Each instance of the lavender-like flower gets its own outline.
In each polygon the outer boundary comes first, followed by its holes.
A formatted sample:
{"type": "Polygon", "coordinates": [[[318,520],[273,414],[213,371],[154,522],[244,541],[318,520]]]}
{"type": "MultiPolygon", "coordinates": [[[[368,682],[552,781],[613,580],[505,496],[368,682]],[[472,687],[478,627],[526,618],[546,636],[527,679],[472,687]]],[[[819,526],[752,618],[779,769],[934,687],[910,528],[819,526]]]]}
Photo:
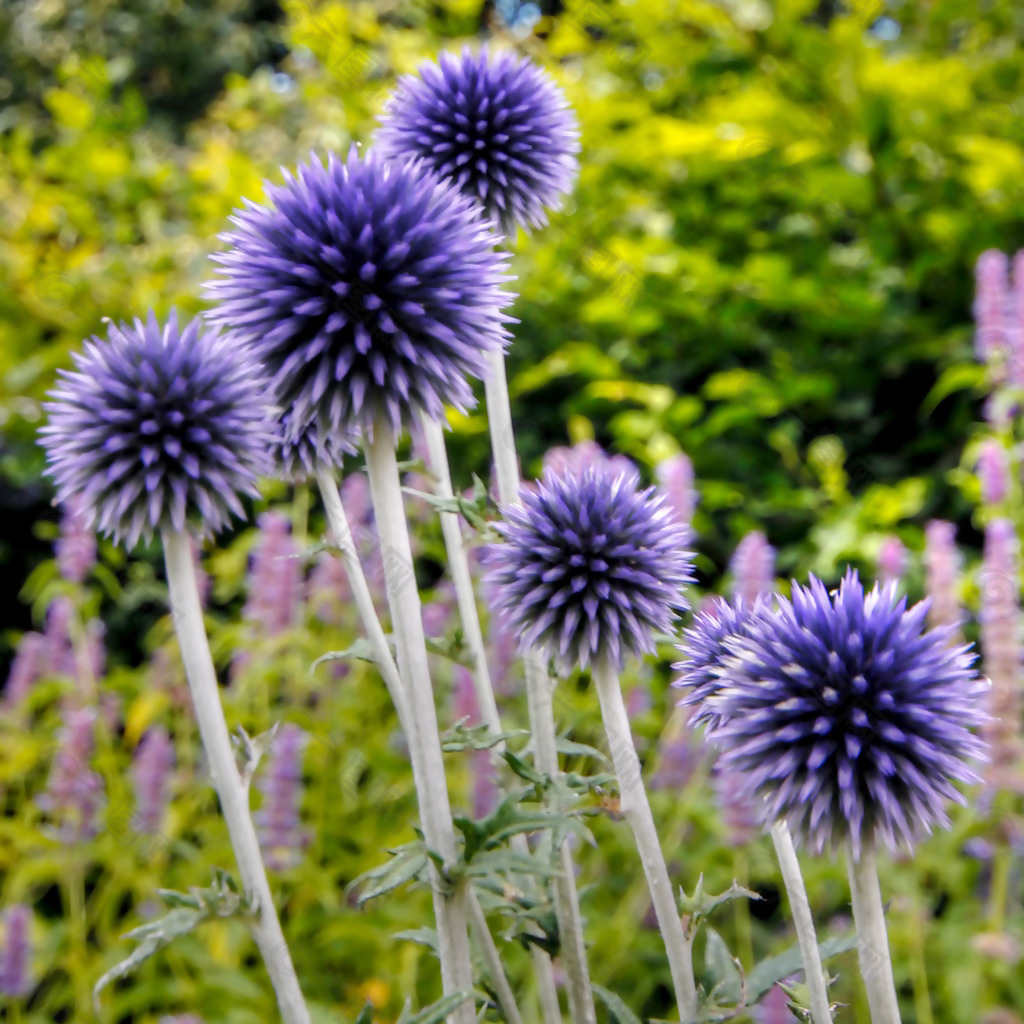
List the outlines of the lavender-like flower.
{"type": "Polygon", "coordinates": [[[29,928],[31,920],[31,909],[25,904],[13,904],[4,912],[4,941],[2,953],[0,953],[0,994],[16,999],[23,998],[32,991],[33,985],[29,968],[30,946],[29,928]]]}
{"type": "Polygon", "coordinates": [[[743,538],[735,550],[730,566],[733,578],[733,590],[749,606],[753,605],[759,598],[769,595],[774,589],[774,569],[775,551],[769,544],[764,534],[759,531],[752,531],[743,538]]]}
{"type": "Polygon", "coordinates": [[[797,1018],[793,1015],[789,1007],[790,1000],[782,988],[776,983],[754,1009],[754,1019],[757,1024],[798,1024],[797,1018]]]}
{"type": "Polygon", "coordinates": [[[47,647],[45,635],[33,631],[26,633],[20,638],[4,689],[4,700],[6,705],[13,708],[20,704],[37,682],[47,675],[47,647]]]}
{"type": "Polygon", "coordinates": [[[961,564],[955,543],[956,529],[953,523],[935,520],[927,524],[925,530],[925,548],[926,592],[930,600],[929,622],[934,626],[946,625],[959,626],[962,618],[962,611],[957,591],[957,580],[961,564]]]}
{"type": "Polygon", "coordinates": [[[883,586],[892,583],[897,583],[901,581],[906,570],[907,556],[906,548],[901,540],[896,535],[890,535],[885,537],[880,547],[877,562],[877,568],[879,581],[883,586]]]}
{"type": "Polygon", "coordinates": [[[487,554],[497,610],[520,638],[522,648],[537,647],[554,657],[564,669],[606,657],[619,664],[626,653],[654,651],[653,631],[668,631],[677,612],[688,607],[681,586],[692,579],[687,527],[674,516],[664,496],[653,488],[640,489],[638,474],[597,462],[580,474],[547,472],[535,488],[522,488],[519,504],[505,507],[504,520],[495,527],[506,542],[491,546],[487,554]]]}
{"type": "Polygon", "coordinates": [[[806,589],[794,582],[792,600],[780,599],[777,612],[764,610],[751,621],[747,634],[726,641],[732,655],[728,686],[709,698],[720,721],[713,736],[722,749],[722,765],[744,778],[744,791],[756,799],[762,822],[786,821],[816,851],[849,839],[856,856],[880,837],[891,847],[910,843],[937,824],[947,826],[946,800],[964,801],[953,783],[978,781],[972,762],[984,758],[985,746],[970,730],[983,723],[986,683],[972,670],[974,659],[967,646],[950,647],[953,626],[925,630],[926,601],[908,609],[893,586],[867,593],[852,570],[832,595],[814,576],[806,589]]]}
{"type": "Polygon", "coordinates": [[[977,462],[977,472],[981,490],[982,503],[988,506],[998,505],[1005,500],[1009,487],[1009,476],[1005,449],[995,438],[989,438],[982,443],[977,462]]]}
{"type": "Polygon", "coordinates": [[[292,627],[297,620],[301,603],[303,584],[303,570],[296,542],[292,536],[288,517],[275,510],[269,510],[259,517],[260,538],[253,553],[248,586],[249,595],[243,613],[243,618],[258,627],[261,635],[271,637],[279,635],[292,627]]]}
{"type": "Polygon", "coordinates": [[[363,160],[353,148],[344,163],[331,155],[326,166],[313,158],[280,186],[265,185],[270,205],[249,204],[233,216],[234,229],[221,236],[229,248],[215,257],[222,278],[206,286],[216,305],[209,317],[247,340],[268,371],[274,396],[288,418],[288,429],[294,437],[314,424],[322,444],[345,445],[380,413],[398,435],[420,409],[436,419],[447,403],[465,411],[474,403],[468,377],[486,373],[488,353],[506,346],[506,256],[493,248],[497,240],[473,204],[418,163],[387,162],[370,152],[363,160]]]}
{"type": "Polygon", "coordinates": [[[976,266],[976,294],[974,306],[974,314],[976,323],[975,346],[978,359],[982,362],[986,362],[1000,354],[1004,359],[1010,346],[1010,334],[1012,330],[1012,298],[1009,287],[1007,256],[998,250],[987,250],[979,256],[976,266]]]}
{"type": "Polygon", "coordinates": [[[174,312],[162,327],[151,312],[147,323],[109,325],[107,341],[94,338],[74,358],[77,370],[62,372],[62,380],[45,405],[51,421],[40,433],[61,503],[78,500],[87,525],[130,545],[165,528],[183,532],[187,518],[198,518],[212,531],[225,526],[232,514],[243,515],[239,493],[255,494],[255,478],[267,468],[265,450],[270,438],[258,368],[242,345],[204,329],[196,319],[180,330],[174,312]]]}
{"type": "Polygon", "coordinates": [[[742,777],[726,763],[719,760],[712,773],[712,781],[716,800],[732,846],[741,849],[749,845],[756,837],[759,831],[759,821],[749,793],[745,789],[742,777]]]}
{"type": "Polygon", "coordinates": [[[730,639],[736,636],[747,636],[755,615],[763,609],[763,603],[759,600],[749,607],[741,597],[732,602],[719,598],[710,602],[695,615],[692,623],[683,633],[677,649],[684,658],[672,666],[680,674],[671,685],[689,691],[678,704],[695,709],[691,722],[692,726],[704,725],[709,737],[722,722],[717,697],[729,686],[731,665],[736,659],[729,646],[730,639]]]}
{"type": "Polygon", "coordinates": [[[102,797],[103,785],[101,777],[89,767],[93,752],[96,711],[90,707],[69,711],[65,727],[58,733],[59,746],[53,762],[46,792],[37,799],[40,808],[55,818],[58,837],[66,843],[81,842],[94,836],[97,830],[96,819],[102,797]]]}
{"type": "Polygon", "coordinates": [[[137,830],[145,834],[154,834],[159,832],[167,806],[170,775],[175,761],[173,745],[166,730],[161,725],[149,729],[137,746],[133,761],[133,774],[135,787],[136,811],[133,822],[137,830]]]}
{"type": "Polygon", "coordinates": [[[295,864],[309,838],[301,823],[300,808],[302,793],[302,770],[304,753],[308,740],[308,733],[292,723],[286,723],[279,730],[272,743],[266,768],[259,778],[259,787],[263,800],[262,805],[255,817],[268,866],[275,870],[283,870],[295,864]]]}
{"type": "Polygon", "coordinates": [[[608,453],[594,440],[584,440],[569,446],[558,446],[548,450],[543,457],[543,468],[544,472],[565,473],[580,475],[589,467],[597,464],[606,465],[617,472],[632,472],[636,469],[633,464],[626,456],[608,453]]]}
{"type": "Polygon", "coordinates": [[[1011,785],[1020,766],[1021,744],[1020,720],[1021,716],[1020,675],[1021,664],[1018,542],[1013,522],[999,517],[986,525],[981,588],[981,641],[985,672],[992,684],[988,703],[989,718],[984,731],[990,745],[991,759],[988,771],[989,780],[998,785],[1011,785]]]}
{"type": "Polygon", "coordinates": [[[656,770],[651,777],[650,786],[652,790],[671,789],[678,791],[685,787],[693,777],[701,762],[702,754],[692,722],[692,714],[689,708],[677,707],[659,741],[659,753],[656,770]]]}
{"type": "Polygon", "coordinates": [[[404,76],[394,97],[388,102],[376,144],[390,158],[420,157],[439,177],[452,180],[463,194],[480,203],[488,215],[508,236],[518,227],[541,227],[547,220],[546,210],[557,209],[572,187],[578,168],[579,137],[576,121],[560,88],[541,68],[509,51],[492,53],[485,47],[477,55],[464,47],[461,56],[443,54],[437,63],[424,63],[416,76],[404,76]]]}
{"type": "Polygon", "coordinates": [[[667,494],[669,503],[681,521],[689,523],[692,519],[698,500],[698,492],[695,485],[695,477],[692,461],[683,452],[662,461],[655,469],[661,486],[667,494]]]}
{"type": "Polygon", "coordinates": [[[73,498],[64,508],[61,523],[60,533],[55,546],[56,559],[62,576],[70,582],[79,584],[83,582],[95,563],[97,550],[95,535],[88,525],[88,518],[83,511],[77,498],[73,498]]]}

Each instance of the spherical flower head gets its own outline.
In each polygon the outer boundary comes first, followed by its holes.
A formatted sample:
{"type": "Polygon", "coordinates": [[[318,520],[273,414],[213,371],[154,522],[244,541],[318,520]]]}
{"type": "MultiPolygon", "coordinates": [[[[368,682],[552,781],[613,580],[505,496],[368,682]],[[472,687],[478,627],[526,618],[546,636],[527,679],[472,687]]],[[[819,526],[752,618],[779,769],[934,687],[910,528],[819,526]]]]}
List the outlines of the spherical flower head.
{"type": "Polygon", "coordinates": [[[423,163],[386,162],[372,153],[362,160],[354,148],[344,163],[331,155],[326,166],[313,158],[280,186],[266,185],[267,205],[249,203],[232,218],[235,228],[221,237],[229,249],[215,256],[222,278],[206,286],[216,305],[208,316],[248,341],[270,376],[272,394],[286,416],[292,438],[314,424],[322,443],[343,447],[382,414],[398,434],[420,408],[436,419],[447,403],[465,412],[474,402],[468,378],[486,374],[489,353],[505,348],[507,337],[506,255],[493,249],[497,241],[474,204],[431,174],[423,163]]]}
{"type": "Polygon", "coordinates": [[[732,602],[717,598],[695,615],[692,624],[683,632],[682,641],[677,648],[683,658],[672,666],[680,675],[671,684],[689,691],[678,704],[696,709],[690,721],[693,726],[704,725],[706,736],[711,737],[721,721],[721,715],[715,698],[729,685],[730,666],[736,657],[730,653],[727,641],[732,637],[746,635],[751,621],[763,609],[763,602],[757,601],[752,607],[739,597],[732,602]]]}
{"type": "Polygon", "coordinates": [[[491,53],[485,48],[475,55],[466,47],[460,56],[444,53],[436,64],[428,61],[419,68],[419,76],[403,76],[395,96],[389,101],[375,145],[390,157],[420,157],[442,178],[453,180],[462,193],[480,203],[490,218],[509,236],[518,227],[538,227],[547,222],[546,210],[557,209],[573,185],[578,167],[579,137],[577,122],[561,90],[541,68],[509,51],[491,53]]]}
{"type": "Polygon", "coordinates": [[[291,417],[284,415],[277,421],[269,450],[274,475],[288,483],[297,484],[305,483],[315,476],[317,465],[321,463],[332,469],[341,469],[345,454],[355,454],[356,448],[348,438],[333,437],[326,440],[320,437],[314,422],[301,425],[296,429],[292,428],[291,417]]]}
{"type": "Polygon", "coordinates": [[[794,583],[791,601],[780,598],[777,612],[764,610],[751,621],[745,634],[726,641],[733,654],[727,686],[713,698],[722,721],[714,733],[726,766],[740,774],[765,823],[782,819],[817,852],[849,840],[856,854],[882,839],[889,847],[907,846],[938,824],[948,827],[947,800],[964,801],[953,783],[978,781],[973,762],[984,759],[985,745],[971,730],[985,721],[984,703],[987,684],[973,671],[974,657],[967,646],[951,646],[952,627],[925,628],[926,601],[908,609],[893,585],[866,593],[856,574],[849,571],[838,590],[831,593],[813,576],[807,588],[794,583]]]}
{"type": "Polygon", "coordinates": [[[653,488],[641,489],[636,469],[625,471],[600,461],[577,473],[548,471],[535,486],[522,488],[520,503],[504,508],[504,521],[495,527],[506,541],[488,548],[487,561],[495,608],[525,647],[537,647],[555,659],[563,670],[604,657],[620,664],[625,654],[654,651],[653,632],[670,630],[676,612],[687,607],[681,586],[692,579],[688,529],[670,510],[666,497],[653,488]]]}
{"type": "Polygon", "coordinates": [[[190,518],[212,532],[225,527],[232,515],[243,516],[239,494],[257,495],[256,478],[268,469],[266,451],[271,432],[259,366],[244,349],[194,320],[180,330],[175,312],[162,326],[151,312],[147,321],[109,326],[107,339],[92,338],[74,358],[77,370],[65,372],[45,405],[51,422],[40,432],[60,502],[67,504],[76,499],[88,525],[130,546],[162,529],[183,530],[190,518]]]}

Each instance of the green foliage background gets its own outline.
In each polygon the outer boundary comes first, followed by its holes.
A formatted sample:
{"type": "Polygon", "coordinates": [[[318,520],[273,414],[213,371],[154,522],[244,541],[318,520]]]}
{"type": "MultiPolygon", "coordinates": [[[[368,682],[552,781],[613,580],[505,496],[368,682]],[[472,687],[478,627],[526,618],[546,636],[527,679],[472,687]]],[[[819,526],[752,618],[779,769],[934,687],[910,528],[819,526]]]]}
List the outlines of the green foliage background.
{"type": "MultiPolygon", "coordinates": [[[[582,171],[576,194],[547,230],[515,240],[519,324],[509,366],[521,458],[532,471],[548,446],[592,436],[649,467],[680,449],[693,458],[702,498],[695,523],[702,583],[718,587],[737,539],[759,526],[778,549],[780,574],[835,576],[847,561],[871,571],[882,536],[894,531],[917,553],[927,518],[953,518],[971,560],[977,544],[973,463],[983,376],[971,355],[972,265],[982,249],[1024,246],[1024,9],[1011,0],[836,4],[809,0],[569,0],[524,32],[508,30],[481,0],[430,2],[216,1],[13,0],[0,13],[0,554],[3,577],[1,666],[28,617],[16,590],[35,569],[28,595],[40,613],[53,575],[45,562],[50,500],[35,439],[43,394],[78,343],[110,318],[202,308],[198,291],[231,209],[307,154],[367,143],[394,78],[445,47],[490,34],[550,67],[566,90],[582,124],[582,171]]],[[[386,847],[409,839],[414,812],[406,764],[388,738],[394,726],[372,674],[358,670],[340,686],[294,668],[345,638],[303,635],[230,696],[236,719],[256,728],[283,711],[313,708],[307,808],[318,832],[313,856],[282,883],[300,975],[328,1019],[353,1015],[368,996],[394,1019],[404,991],[429,999],[435,971],[422,950],[389,935],[424,922],[422,897],[391,897],[363,912],[344,906],[341,889],[386,847]],[[358,785],[340,788],[351,757],[366,759],[358,785]]],[[[85,855],[93,925],[77,955],[61,912],[62,848],[39,838],[29,797],[46,781],[58,711],[53,701],[64,681],[40,692],[28,721],[5,721],[0,768],[10,815],[0,827],[1,902],[43,901],[35,966],[50,980],[30,1020],[89,1020],[80,985],[118,959],[118,939],[157,885],[207,884],[210,865],[230,863],[212,794],[181,779],[166,847],[130,850],[108,829],[85,855]]],[[[1024,1008],[1024,992],[1012,963],[971,943],[992,924],[974,893],[980,868],[957,853],[976,825],[971,815],[888,873],[893,938],[907,1021],[965,1021],[996,1005],[1024,1008]]],[[[192,1008],[212,1021],[266,1020],[269,993],[240,929],[211,925],[107,1001],[104,1020],[146,1020],[192,1008]]],[[[129,716],[109,755],[111,787],[149,721],[189,728],[150,679],[152,651],[168,641],[150,554],[133,567],[107,550],[107,575],[79,600],[106,619],[112,640],[108,678],[129,716]]],[[[597,818],[601,853],[583,852],[586,913],[598,978],[635,1008],[664,1013],[664,971],[652,933],[634,928],[645,909],[622,825],[597,818]]],[[[778,885],[767,848],[735,856],[704,786],[682,794],[658,794],[658,811],[689,886],[697,865],[720,888],[738,871],[757,885],[778,885]]],[[[210,562],[217,581],[212,627],[222,662],[240,642],[236,624],[251,533],[244,530],[210,562]]],[[[453,420],[453,467],[461,484],[488,467],[484,412],[453,420]]],[[[809,881],[819,921],[846,912],[842,865],[813,864],[809,881]]],[[[591,696],[580,680],[561,711],[578,739],[597,741],[591,696]]],[[[787,941],[782,910],[755,925],[749,942],[760,957],[787,941]]],[[[664,666],[659,667],[654,709],[637,727],[652,745],[665,725],[664,666]]],[[[864,1020],[847,957],[838,991],[864,1020]]],[[[746,928],[740,918],[720,926],[734,947],[746,928]]]]}

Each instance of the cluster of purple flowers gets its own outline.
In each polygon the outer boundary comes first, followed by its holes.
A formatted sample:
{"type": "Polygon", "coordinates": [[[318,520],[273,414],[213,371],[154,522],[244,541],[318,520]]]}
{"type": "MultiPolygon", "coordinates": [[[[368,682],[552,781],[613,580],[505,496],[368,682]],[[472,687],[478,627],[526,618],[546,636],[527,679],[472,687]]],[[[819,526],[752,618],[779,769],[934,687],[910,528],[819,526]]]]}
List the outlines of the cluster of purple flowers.
{"type": "Polygon", "coordinates": [[[301,825],[301,809],[303,758],[309,737],[305,731],[293,724],[287,723],[279,729],[273,741],[266,766],[257,780],[263,803],[256,815],[256,821],[268,866],[280,871],[295,864],[308,840],[307,832],[301,825]]]}

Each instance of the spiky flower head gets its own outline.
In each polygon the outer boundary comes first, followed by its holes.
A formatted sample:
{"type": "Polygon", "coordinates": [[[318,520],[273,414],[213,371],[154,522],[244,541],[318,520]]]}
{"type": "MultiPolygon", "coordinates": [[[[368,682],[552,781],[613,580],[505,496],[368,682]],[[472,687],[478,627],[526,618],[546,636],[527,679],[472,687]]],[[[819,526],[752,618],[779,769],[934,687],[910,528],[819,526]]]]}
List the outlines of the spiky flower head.
{"type": "Polygon", "coordinates": [[[464,411],[474,403],[469,378],[485,374],[488,354],[506,345],[506,258],[493,248],[497,240],[474,204],[434,176],[422,162],[388,162],[372,153],[361,159],[354,146],[345,162],[331,155],[326,165],[314,158],[278,186],[266,184],[267,204],[248,203],[232,217],[234,228],[221,236],[228,249],[215,256],[221,278],[206,286],[216,305],[209,317],[248,340],[270,376],[272,393],[287,418],[289,436],[297,437],[313,423],[321,442],[342,446],[382,414],[398,434],[418,409],[439,418],[446,403],[464,411]]]}
{"type": "Polygon", "coordinates": [[[579,135],[576,120],[562,91],[543,69],[509,51],[491,52],[486,47],[476,54],[466,47],[459,56],[444,53],[437,63],[423,63],[417,76],[404,76],[386,108],[376,144],[388,157],[421,157],[440,177],[452,180],[462,192],[481,204],[488,215],[507,236],[518,227],[538,227],[547,222],[546,210],[558,208],[572,187],[578,167],[579,135]]]}
{"type": "Polygon", "coordinates": [[[618,468],[606,462],[596,462],[578,473],[547,471],[536,485],[522,488],[520,502],[503,509],[504,519],[496,528],[506,541],[488,548],[487,559],[495,606],[525,647],[538,647],[554,658],[562,669],[607,657],[619,664],[625,654],[654,650],[653,631],[668,631],[677,611],[687,608],[681,586],[692,579],[688,528],[674,516],[664,495],[653,488],[641,488],[637,471],[618,468]]]}
{"type": "Polygon", "coordinates": [[[978,781],[973,762],[984,759],[986,745],[970,730],[983,723],[986,682],[975,673],[969,646],[950,646],[953,627],[926,628],[927,601],[908,609],[893,584],[866,594],[856,574],[849,570],[838,591],[830,592],[813,576],[808,587],[793,583],[792,600],[779,599],[777,611],[761,610],[745,632],[726,641],[731,654],[727,686],[709,698],[721,720],[713,735],[722,750],[723,764],[742,778],[763,822],[784,821],[816,851],[850,840],[855,853],[881,839],[891,847],[906,846],[938,824],[948,827],[947,800],[964,801],[953,783],[978,781]]]}
{"type": "Polygon", "coordinates": [[[715,697],[729,685],[730,664],[733,659],[727,643],[731,637],[746,634],[753,616],[761,611],[763,604],[760,600],[753,605],[747,605],[741,597],[731,602],[719,598],[709,603],[695,615],[692,623],[683,633],[677,649],[683,657],[671,667],[681,673],[671,684],[689,691],[678,704],[695,709],[690,720],[692,726],[704,725],[706,733],[710,738],[721,719],[715,697]]]}
{"type": "Polygon", "coordinates": [[[214,532],[227,525],[231,515],[243,516],[239,494],[257,495],[255,480],[268,469],[266,454],[270,431],[259,366],[244,349],[194,319],[180,330],[175,312],[161,325],[152,312],[145,323],[109,325],[107,339],[92,338],[74,358],[77,369],[63,372],[61,380],[45,405],[51,422],[40,433],[61,503],[76,500],[88,525],[130,546],[164,528],[182,531],[189,519],[214,532]]]}
{"type": "Polygon", "coordinates": [[[269,449],[269,455],[274,475],[288,483],[301,484],[313,478],[319,463],[335,469],[340,468],[345,454],[354,454],[356,449],[349,439],[335,436],[325,440],[319,436],[315,423],[310,423],[293,430],[291,417],[286,414],[278,419],[269,449]]]}

